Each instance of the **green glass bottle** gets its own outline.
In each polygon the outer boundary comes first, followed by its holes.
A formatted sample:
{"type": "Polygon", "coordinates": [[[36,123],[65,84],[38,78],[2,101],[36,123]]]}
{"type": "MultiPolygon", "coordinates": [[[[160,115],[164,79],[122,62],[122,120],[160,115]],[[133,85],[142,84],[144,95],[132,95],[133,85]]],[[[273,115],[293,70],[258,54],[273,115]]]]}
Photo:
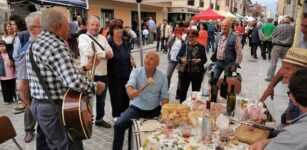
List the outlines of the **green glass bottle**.
{"type": "Polygon", "coordinates": [[[232,92],[228,93],[227,101],[227,105],[226,110],[227,108],[227,113],[230,115],[232,115],[235,108],[236,102],[236,95],[234,91],[235,87],[234,85],[231,85],[231,91],[232,92]]]}
{"type": "Polygon", "coordinates": [[[217,102],[218,89],[216,83],[217,85],[217,80],[218,79],[214,78],[214,72],[212,72],[211,75],[210,85],[211,87],[211,96],[210,101],[213,102],[217,102]]]}
{"type": "Polygon", "coordinates": [[[220,91],[220,96],[226,99],[227,98],[228,88],[227,79],[227,75],[224,75],[224,78],[222,84],[221,82],[220,91]]]}

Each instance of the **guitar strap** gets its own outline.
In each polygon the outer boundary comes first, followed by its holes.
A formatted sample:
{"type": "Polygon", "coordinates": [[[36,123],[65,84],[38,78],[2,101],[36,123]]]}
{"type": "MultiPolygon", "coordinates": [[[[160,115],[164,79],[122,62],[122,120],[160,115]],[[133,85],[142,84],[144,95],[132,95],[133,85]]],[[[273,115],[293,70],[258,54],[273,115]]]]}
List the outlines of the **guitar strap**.
{"type": "Polygon", "coordinates": [[[87,34],[85,35],[88,35],[100,48],[104,51],[106,50],[99,44],[97,40],[94,39],[91,35],[87,34]]]}
{"type": "Polygon", "coordinates": [[[47,95],[48,99],[48,102],[49,100],[54,107],[55,107],[55,104],[53,100],[51,100],[51,96],[49,92],[48,91],[47,85],[46,84],[43,80],[43,77],[40,72],[38,67],[34,61],[34,59],[32,49],[32,44],[34,43],[31,43],[29,50],[29,58],[32,68],[34,71],[38,79],[40,84],[47,95]]]}

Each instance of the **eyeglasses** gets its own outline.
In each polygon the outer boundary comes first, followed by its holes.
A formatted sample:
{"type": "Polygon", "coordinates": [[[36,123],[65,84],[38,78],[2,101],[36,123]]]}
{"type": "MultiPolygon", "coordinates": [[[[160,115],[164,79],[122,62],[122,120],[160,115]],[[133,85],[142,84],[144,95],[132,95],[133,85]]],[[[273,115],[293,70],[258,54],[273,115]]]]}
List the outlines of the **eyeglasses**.
{"type": "Polygon", "coordinates": [[[291,94],[290,91],[287,91],[288,98],[289,97],[290,97],[291,94]]]}
{"type": "Polygon", "coordinates": [[[197,36],[187,36],[190,38],[195,38],[197,36]]]}
{"type": "Polygon", "coordinates": [[[30,26],[29,29],[40,28],[42,27],[40,26],[30,26]]]}

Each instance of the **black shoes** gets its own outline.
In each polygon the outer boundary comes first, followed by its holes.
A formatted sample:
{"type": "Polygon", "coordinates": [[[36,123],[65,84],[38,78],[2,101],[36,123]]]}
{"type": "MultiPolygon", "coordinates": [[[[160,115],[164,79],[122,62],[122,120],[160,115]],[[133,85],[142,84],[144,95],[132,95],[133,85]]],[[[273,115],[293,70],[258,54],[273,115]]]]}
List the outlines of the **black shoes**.
{"type": "Polygon", "coordinates": [[[268,78],[270,77],[266,78],[265,77],[265,81],[269,81],[268,82],[272,81],[272,78],[268,78]]]}
{"type": "Polygon", "coordinates": [[[20,105],[18,106],[13,109],[13,113],[16,114],[23,113],[24,112],[26,107],[25,104],[21,103],[22,104],[18,104],[20,105]]]}
{"type": "Polygon", "coordinates": [[[24,141],[27,143],[29,143],[33,140],[34,134],[33,132],[26,132],[26,134],[24,138],[24,141]]]}
{"type": "Polygon", "coordinates": [[[99,121],[97,121],[96,120],[95,125],[98,126],[106,128],[111,128],[111,124],[110,124],[103,120],[99,121]]]}

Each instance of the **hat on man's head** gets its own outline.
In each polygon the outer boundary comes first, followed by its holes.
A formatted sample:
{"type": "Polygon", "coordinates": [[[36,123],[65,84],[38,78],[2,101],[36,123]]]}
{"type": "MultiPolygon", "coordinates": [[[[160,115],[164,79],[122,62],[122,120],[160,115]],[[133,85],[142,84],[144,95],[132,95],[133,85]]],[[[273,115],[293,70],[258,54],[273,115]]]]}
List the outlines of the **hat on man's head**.
{"type": "Polygon", "coordinates": [[[5,41],[0,39],[0,45],[6,45],[6,42],[5,41]]]}
{"type": "Polygon", "coordinates": [[[307,67],[307,49],[299,48],[290,48],[287,53],[284,59],[282,60],[285,62],[300,66],[305,67],[307,67]]]}

